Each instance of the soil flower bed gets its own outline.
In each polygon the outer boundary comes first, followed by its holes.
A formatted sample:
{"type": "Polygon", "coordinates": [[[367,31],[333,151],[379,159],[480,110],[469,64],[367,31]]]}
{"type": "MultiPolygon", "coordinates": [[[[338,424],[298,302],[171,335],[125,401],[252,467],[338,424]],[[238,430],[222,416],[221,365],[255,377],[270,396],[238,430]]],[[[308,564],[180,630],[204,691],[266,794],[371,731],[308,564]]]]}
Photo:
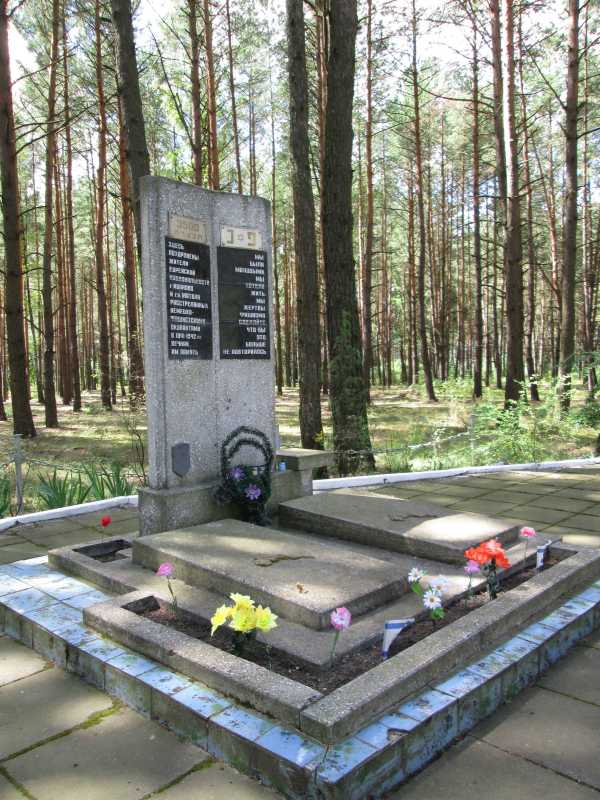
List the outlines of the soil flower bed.
{"type": "MultiPolygon", "coordinates": [[[[244,648],[243,658],[319,691],[327,694],[381,663],[381,644],[380,639],[347,655],[327,670],[317,671],[297,664],[284,654],[278,652],[256,640],[250,640],[244,648]]],[[[440,619],[418,619],[398,635],[388,652],[390,657],[409,648],[421,640],[490,602],[486,585],[482,584],[469,596],[451,601],[444,608],[444,617],[440,619]]],[[[136,612],[142,617],[208,643],[225,651],[237,655],[236,639],[227,628],[220,628],[211,637],[211,624],[188,615],[180,610],[176,613],[171,605],[157,600],[154,608],[136,612]]],[[[500,593],[507,591],[525,582],[538,573],[533,567],[505,577],[501,576],[500,593]]],[[[558,562],[553,559],[546,559],[542,572],[558,562]]]]}

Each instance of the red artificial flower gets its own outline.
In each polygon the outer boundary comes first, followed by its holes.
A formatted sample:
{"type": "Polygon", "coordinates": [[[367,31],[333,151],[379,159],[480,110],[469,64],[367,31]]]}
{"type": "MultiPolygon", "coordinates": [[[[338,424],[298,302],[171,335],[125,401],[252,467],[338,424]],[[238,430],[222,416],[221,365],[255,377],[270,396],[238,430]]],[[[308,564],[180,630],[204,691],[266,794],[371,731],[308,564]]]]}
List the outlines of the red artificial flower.
{"type": "Polygon", "coordinates": [[[510,563],[504,551],[502,544],[496,539],[492,539],[481,544],[477,547],[467,549],[464,553],[465,558],[476,562],[481,565],[485,565],[494,559],[498,567],[503,568],[509,567],[510,563]]]}
{"type": "Polygon", "coordinates": [[[112,518],[108,515],[104,516],[103,516],[100,522],[101,526],[105,528],[112,523],[112,518]]]}

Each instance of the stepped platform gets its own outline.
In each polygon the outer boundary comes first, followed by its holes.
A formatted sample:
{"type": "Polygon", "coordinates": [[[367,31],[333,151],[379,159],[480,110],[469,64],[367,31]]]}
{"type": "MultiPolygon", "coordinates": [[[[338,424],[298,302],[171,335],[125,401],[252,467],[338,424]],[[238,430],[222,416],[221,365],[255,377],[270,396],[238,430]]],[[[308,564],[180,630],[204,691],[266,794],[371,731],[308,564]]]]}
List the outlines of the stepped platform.
{"type": "Polygon", "coordinates": [[[348,489],[301,498],[279,504],[279,518],[282,525],[393,551],[451,563],[464,563],[464,549],[495,537],[505,545],[517,539],[519,526],[481,513],[467,513],[449,509],[427,502],[404,500],[373,492],[348,489]]]}

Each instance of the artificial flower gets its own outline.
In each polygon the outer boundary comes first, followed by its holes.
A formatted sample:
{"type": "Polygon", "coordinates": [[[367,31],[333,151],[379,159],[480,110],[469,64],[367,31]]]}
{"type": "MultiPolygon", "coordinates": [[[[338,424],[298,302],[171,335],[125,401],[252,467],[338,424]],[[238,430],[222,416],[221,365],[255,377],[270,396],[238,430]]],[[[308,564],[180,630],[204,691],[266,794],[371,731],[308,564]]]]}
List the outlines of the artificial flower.
{"type": "Polygon", "coordinates": [[[252,501],[256,501],[261,497],[262,493],[261,489],[254,484],[250,484],[245,490],[245,494],[248,499],[252,501]]]}
{"type": "Polygon", "coordinates": [[[256,607],[255,618],[255,627],[262,631],[267,632],[278,626],[276,621],[278,617],[271,611],[269,607],[264,607],[260,605],[256,607]]]}
{"type": "Polygon", "coordinates": [[[476,560],[469,560],[465,566],[464,571],[470,576],[480,571],[480,567],[476,560]]]}
{"type": "Polygon", "coordinates": [[[439,575],[437,577],[429,579],[429,586],[430,590],[434,590],[439,594],[441,594],[448,589],[448,582],[443,576],[439,575]]]}
{"type": "Polygon", "coordinates": [[[423,597],[423,604],[428,610],[433,610],[441,608],[442,602],[440,594],[432,589],[428,589],[430,590],[425,591],[423,597]]]}
{"type": "Polygon", "coordinates": [[[536,532],[534,528],[530,527],[523,527],[520,531],[520,535],[525,538],[532,538],[536,536],[536,532]]]}
{"type": "Polygon", "coordinates": [[[112,523],[112,518],[108,515],[106,515],[102,517],[100,522],[101,526],[105,528],[106,527],[112,523]]]}
{"type": "Polygon", "coordinates": [[[350,611],[344,607],[340,607],[332,611],[330,617],[331,624],[336,631],[346,630],[350,626],[352,617],[350,611]]]}
{"type": "Polygon", "coordinates": [[[250,633],[256,626],[256,609],[252,607],[235,607],[233,611],[229,625],[234,630],[241,633],[250,633]]]}
{"type": "Polygon", "coordinates": [[[230,598],[238,609],[250,609],[254,608],[254,602],[250,596],[238,594],[239,593],[230,593],[230,598]]]}
{"type": "Polygon", "coordinates": [[[221,626],[232,616],[233,612],[233,608],[223,605],[217,608],[211,620],[211,636],[213,636],[216,630],[221,626]]]}
{"type": "Polygon", "coordinates": [[[173,564],[169,562],[163,562],[156,571],[156,575],[162,577],[170,577],[173,572],[173,564]]]}
{"type": "Polygon", "coordinates": [[[408,582],[411,583],[419,582],[426,574],[426,572],[419,568],[415,567],[410,570],[408,577],[408,582]]]}

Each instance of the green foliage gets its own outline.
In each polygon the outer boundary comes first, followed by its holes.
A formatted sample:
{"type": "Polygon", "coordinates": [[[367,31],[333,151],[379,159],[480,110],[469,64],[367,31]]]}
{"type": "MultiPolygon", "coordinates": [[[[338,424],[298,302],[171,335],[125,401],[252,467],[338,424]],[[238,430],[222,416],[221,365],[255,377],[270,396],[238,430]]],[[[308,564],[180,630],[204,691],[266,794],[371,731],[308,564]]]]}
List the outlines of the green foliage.
{"type": "Polygon", "coordinates": [[[0,519],[9,515],[10,514],[11,496],[11,484],[9,475],[6,473],[0,476],[0,519]]]}
{"type": "Polygon", "coordinates": [[[99,500],[130,495],[134,493],[135,489],[133,482],[127,479],[123,466],[115,462],[108,466],[104,465],[86,465],[83,467],[84,473],[89,483],[90,499],[99,500]]]}
{"type": "Polygon", "coordinates": [[[406,442],[399,442],[393,440],[386,445],[386,450],[383,455],[383,463],[384,471],[388,473],[396,473],[411,472],[413,467],[412,460],[412,452],[409,446],[406,442]]]}
{"type": "Polygon", "coordinates": [[[56,468],[50,477],[38,473],[37,479],[39,484],[38,491],[43,507],[51,509],[83,503],[92,500],[99,500],[134,494],[135,486],[125,475],[122,466],[116,463],[109,465],[83,465],[82,472],[71,470],[67,471],[61,476],[56,468]]]}
{"type": "Polygon", "coordinates": [[[490,402],[484,402],[477,405],[474,414],[474,432],[478,440],[473,451],[478,464],[507,463],[524,463],[535,462],[554,457],[550,441],[557,438],[566,440],[573,439],[574,416],[562,414],[557,389],[557,385],[554,381],[545,391],[541,402],[534,403],[527,400],[527,388],[522,386],[519,400],[510,404],[507,409],[490,402]]]}
{"type": "Polygon", "coordinates": [[[43,507],[50,509],[79,504],[85,502],[90,492],[90,486],[83,483],[81,475],[68,471],[61,478],[55,468],[53,474],[49,477],[39,474],[38,479],[39,484],[38,491],[43,507]]]}
{"type": "Polygon", "coordinates": [[[600,403],[594,400],[586,403],[579,409],[573,412],[572,413],[572,420],[576,425],[592,427],[600,427],[600,403]]]}

